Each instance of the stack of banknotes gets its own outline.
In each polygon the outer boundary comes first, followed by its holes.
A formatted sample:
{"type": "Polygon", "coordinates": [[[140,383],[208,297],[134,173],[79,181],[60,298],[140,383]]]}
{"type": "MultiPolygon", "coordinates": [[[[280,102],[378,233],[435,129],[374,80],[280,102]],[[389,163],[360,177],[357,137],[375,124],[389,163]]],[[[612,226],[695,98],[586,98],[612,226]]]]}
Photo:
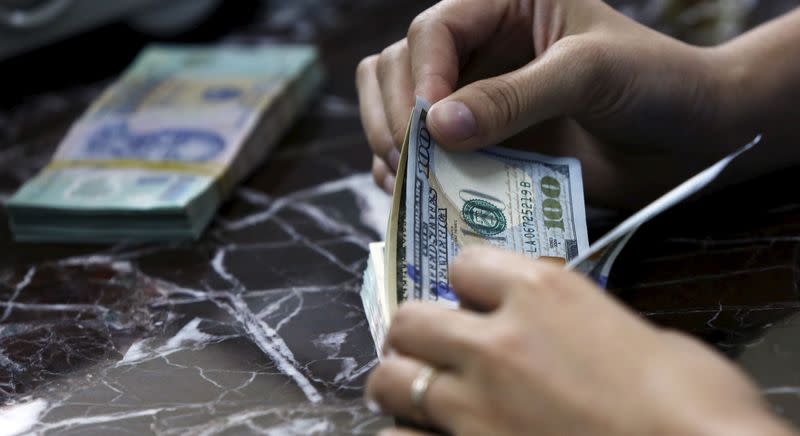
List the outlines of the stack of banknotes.
{"type": "Polygon", "coordinates": [[[308,102],[322,82],[322,73],[315,48],[306,46],[273,46],[251,47],[152,46],[144,50],[116,83],[106,90],[74,125],[62,141],[49,164],[6,203],[15,240],[30,241],[100,242],[193,239],[199,236],[232,188],[260,163],[308,102]]]}
{"type": "Polygon", "coordinates": [[[451,308],[458,308],[458,300],[449,282],[448,267],[463,247],[470,245],[493,245],[537,259],[553,262],[581,272],[605,288],[614,261],[635,231],[645,222],[702,189],[715,179],[732,160],[759,141],[760,137],[688,180],[629,218],[589,246],[580,162],[572,158],[555,158],[529,152],[493,147],[473,152],[447,152],[435,142],[426,127],[428,103],[418,98],[413,110],[402,149],[385,242],[372,243],[362,285],[361,298],[379,357],[390,321],[400,302],[407,300],[433,301],[451,308]]]}

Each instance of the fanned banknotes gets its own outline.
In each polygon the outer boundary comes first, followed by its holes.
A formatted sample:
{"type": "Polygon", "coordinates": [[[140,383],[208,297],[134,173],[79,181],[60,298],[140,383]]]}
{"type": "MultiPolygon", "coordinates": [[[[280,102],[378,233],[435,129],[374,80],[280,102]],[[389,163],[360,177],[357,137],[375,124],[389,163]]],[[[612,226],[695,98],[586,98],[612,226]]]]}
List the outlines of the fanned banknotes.
{"type": "Polygon", "coordinates": [[[108,88],[74,125],[62,141],[49,164],[34,178],[26,183],[7,203],[13,233],[16,240],[87,242],[195,239],[199,236],[232,188],[260,163],[308,102],[321,83],[322,73],[315,48],[306,46],[216,47],[186,46],[153,46],[144,50],[118,81],[108,88]]]}
{"type": "Polygon", "coordinates": [[[401,191],[405,202],[401,245],[406,248],[396,261],[405,265],[405,282],[401,294],[402,298],[439,301],[458,304],[449,284],[448,265],[462,248],[469,245],[495,245],[535,258],[545,258],[565,265],[588,248],[582,181],[579,160],[572,158],[557,158],[495,147],[468,153],[448,152],[434,143],[426,126],[428,104],[420,100],[414,110],[410,125],[404,186],[401,191]]]}
{"type": "Polygon", "coordinates": [[[758,142],[760,137],[679,186],[629,218],[589,247],[588,243],[580,165],[576,159],[547,157],[539,154],[495,147],[473,152],[447,152],[431,138],[425,124],[429,104],[418,98],[412,113],[401,154],[385,243],[372,243],[361,292],[362,301],[376,348],[380,354],[391,318],[399,302],[409,299],[434,301],[449,307],[458,307],[458,302],[449,284],[448,266],[463,247],[476,244],[495,245],[530,257],[552,261],[584,273],[605,288],[613,263],[632,235],[643,223],[702,189],[714,180],[731,161],[758,142]]]}

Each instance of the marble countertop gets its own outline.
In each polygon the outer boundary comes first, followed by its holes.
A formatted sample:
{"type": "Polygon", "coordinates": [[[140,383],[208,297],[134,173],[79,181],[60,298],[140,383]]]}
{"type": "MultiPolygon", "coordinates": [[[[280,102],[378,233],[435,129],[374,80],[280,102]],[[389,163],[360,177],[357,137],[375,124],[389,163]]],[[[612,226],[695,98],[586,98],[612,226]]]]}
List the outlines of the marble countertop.
{"type": "MultiPolygon", "coordinates": [[[[60,434],[371,434],[393,421],[367,411],[361,400],[366,375],[377,362],[358,294],[369,242],[380,239],[390,200],[372,184],[368,172],[370,158],[360,124],[353,86],[356,61],[403,36],[409,20],[429,2],[417,1],[385,6],[379,1],[272,2],[221,38],[230,41],[313,41],[319,45],[330,77],[322,95],[261,168],[234,193],[200,241],[185,244],[88,246],[12,243],[5,212],[0,212],[0,404],[0,433],[18,431],[60,434]]],[[[800,196],[791,170],[673,210],[642,230],[623,253],[609,285],[622,300],[653,321],[695,334],[725,353],[756,380],[776,412],[800,425],[800,296],[798,288],[800,241],[800,196]]],[[[112,26],[89,38],[83,38],[3,67],[27,79],[5,96],[0,110],[0,203],[45,163],[68,126],[145,42],[122,27],[112,26]],[[101,65],[86,65],[66,59],[88,59],[103,38],[115,38],[121,48],[101,65]],[[60,68],[59,78],[35,82],[56,65],[60,68]],[[26,76],[31,66],[43,66],[39,72],[26,76]]],[[[595,213],[590,220],[590,237],[596,237],[614,221],[595,213]]],[[[214,40],[200,33],[192,40],[214,40]]]]}

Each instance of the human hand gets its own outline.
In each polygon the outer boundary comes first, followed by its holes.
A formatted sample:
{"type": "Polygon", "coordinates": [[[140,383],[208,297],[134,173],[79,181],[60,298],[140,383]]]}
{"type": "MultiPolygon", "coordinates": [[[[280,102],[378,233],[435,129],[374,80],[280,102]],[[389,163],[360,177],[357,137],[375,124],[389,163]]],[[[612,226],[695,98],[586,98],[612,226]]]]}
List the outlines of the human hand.
{"type": "MultiPolygon", "coordinates": [[[[630,312],[584,277],[543,262],[536,262],[512,253],[483,247],[465,250],[451,267],[451,283],[462,302],[477,311],[451,310],[432,304],[404,304],[394,318],[385,347],[394,351],[370,374],[366,395],[386,412],[456,435],[682,435],[788,435],[792,433],[768,413],[758,392],[739,370],[700,343],[684,335],[659,329],[630,312]],[[412,382],[426,364],[439,369],[439,375],[430,383],[419,410],[412,406],[409,393],[412,382]]],[[[419,434],[413,431],[389,430],[387,434],[419,434]]]]}
{"type": "Polygon", "coordinates": [[[646,203],[754,136],[746,125],[730,125],[736,105],[732,100],[739,92],[730,92],[731,79],[726,75],[729,57],[715,49],[690,46],[640,25],[598,0],[445,0],[419,15],[410,26],[407,38],[362,61],[356,72],[362,122],[374,155],[373,174],[377,183],[391,192],[401,144],[415,93],[434,103],[428,115],[428,126],[434,138],[444,147],[457,150],[474,149],[506,141],[505,145],[525,148],[552,155],[573,156],[581,160],[588,201],[599,206],[634,208],[646,203]]]}

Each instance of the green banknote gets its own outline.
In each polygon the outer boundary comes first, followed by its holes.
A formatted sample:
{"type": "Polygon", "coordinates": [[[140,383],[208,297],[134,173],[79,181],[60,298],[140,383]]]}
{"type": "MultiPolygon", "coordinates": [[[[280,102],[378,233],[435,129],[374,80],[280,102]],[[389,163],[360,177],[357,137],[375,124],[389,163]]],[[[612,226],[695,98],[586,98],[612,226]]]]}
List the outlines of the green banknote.
{"type": "Polygon", "coordinates": [[[315,48],[306,46],[235,47],[231,46],[154,46],[144,50],[117,82],[107,89],[72,127],[59,146],[48,166],[16,192],[7,204],[15,239],[29,241],[101,242],[111,241],[178,240],[197,238],[233,187],[260,163],[308,102],[321,83],[322,73],[315,48]]]}

